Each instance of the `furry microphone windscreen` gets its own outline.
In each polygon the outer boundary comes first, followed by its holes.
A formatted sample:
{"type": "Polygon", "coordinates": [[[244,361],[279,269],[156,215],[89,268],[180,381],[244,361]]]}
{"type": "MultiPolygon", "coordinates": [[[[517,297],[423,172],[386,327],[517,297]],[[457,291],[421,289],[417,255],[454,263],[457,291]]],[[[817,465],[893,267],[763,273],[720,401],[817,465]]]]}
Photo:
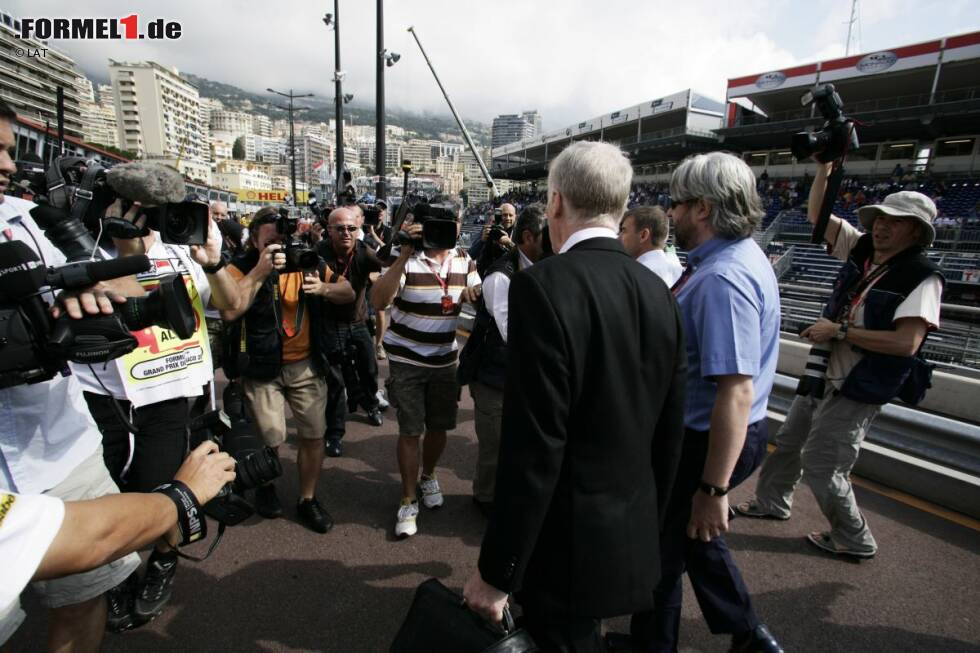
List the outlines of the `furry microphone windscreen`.
{"type": "Polygon", "coordinates": [[[184,200],[186,193],[185,183],[182,175],[175,169],[161,164],[145,162],[133,162],[112,167],[107,173],[107,182],[114,191],[123,197],[142,204],[155,206],[171,203],[178,203],[184,200]]]}

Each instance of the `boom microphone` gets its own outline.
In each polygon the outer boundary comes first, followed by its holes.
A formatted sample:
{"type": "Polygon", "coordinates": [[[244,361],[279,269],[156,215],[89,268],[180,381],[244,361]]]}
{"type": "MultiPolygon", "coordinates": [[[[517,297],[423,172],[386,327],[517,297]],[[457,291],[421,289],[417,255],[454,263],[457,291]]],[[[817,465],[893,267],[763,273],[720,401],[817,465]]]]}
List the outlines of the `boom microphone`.
{"type": "Polygon", "coordinates": [[[156,206],[183,202],[186,193],[185,184],[182,174],[175,169],[164,165],[144,162],[132,162],[112,167],[106,174],[107,183],[118,195],[143,205],[156,206]]]}

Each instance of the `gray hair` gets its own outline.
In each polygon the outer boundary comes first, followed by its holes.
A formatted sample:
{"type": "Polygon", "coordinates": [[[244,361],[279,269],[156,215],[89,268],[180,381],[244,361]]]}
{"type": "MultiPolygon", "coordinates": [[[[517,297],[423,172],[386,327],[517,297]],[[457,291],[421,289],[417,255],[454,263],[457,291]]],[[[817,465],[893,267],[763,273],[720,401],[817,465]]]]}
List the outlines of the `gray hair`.
{"type": "Polygon", "coordinates": [[[548,182],[549,187],[559,192],[563,198],[578,215],[579,222],[618,230],[620,220],[626,208],[632,177],[632,167],[627,157],[619,147],[608,143],[600,142],[578,141],[565,148],[550,164],[548,182]]]}
{"type": "Polygon", "coordinates": [[[716,236],[731,239],[748,237],[760,222],[765,214],[756,189],[756,180],[749,166],[738,157],[726,152],[712,152],[705,154],[692,155],[684,159],[672,174],[670,185],[670,196],[677,201],[703,199],[711,205],[710,223],[716,236]]]}

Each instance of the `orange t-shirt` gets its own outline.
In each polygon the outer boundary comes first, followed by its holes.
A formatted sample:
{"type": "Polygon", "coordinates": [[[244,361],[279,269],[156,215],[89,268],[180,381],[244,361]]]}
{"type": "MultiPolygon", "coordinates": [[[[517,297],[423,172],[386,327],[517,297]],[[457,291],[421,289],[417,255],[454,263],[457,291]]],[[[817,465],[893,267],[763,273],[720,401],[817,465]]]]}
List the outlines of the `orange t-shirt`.
{"type": "MultiPolygon", "coordinates": [[[[295,333],[297,312],[303,280],[303,272],[279,273],[279,284],[283,314],[280,318],[287,333],[295,333]]],[[[282,359],[284,363],[291,363],[303,360],[310,356],[310,327],[309,306],[303,312],[302,324],[299,333],[291,337],[287,334],[283,340],[282,359]]],[[[230,265],[226,268],[237,282],[245,276],[235,265],[230,265]]]]}

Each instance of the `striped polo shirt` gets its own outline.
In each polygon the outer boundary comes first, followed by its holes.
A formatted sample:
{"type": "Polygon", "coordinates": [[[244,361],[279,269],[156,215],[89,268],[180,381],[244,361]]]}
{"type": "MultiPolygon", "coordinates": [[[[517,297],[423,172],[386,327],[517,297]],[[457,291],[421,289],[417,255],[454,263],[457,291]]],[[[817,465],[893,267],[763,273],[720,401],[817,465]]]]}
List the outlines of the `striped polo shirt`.
{"type": "Polygon", "coordinates": [[[384,337],[384,346],[389,359],[396,362],[432,368],[454,365],[457,357],[456,330],[461,307],[459,299],[464,288],[481,283],[475,263],[462,248],[455,248],[441,265],[421,252],[408,259],[400,283],[400,288],[390,310],[390,325],[384,337]],[[447,291],[453,302],[452,311],[446,315],[443,311],[442,300],[447,291]]]}

